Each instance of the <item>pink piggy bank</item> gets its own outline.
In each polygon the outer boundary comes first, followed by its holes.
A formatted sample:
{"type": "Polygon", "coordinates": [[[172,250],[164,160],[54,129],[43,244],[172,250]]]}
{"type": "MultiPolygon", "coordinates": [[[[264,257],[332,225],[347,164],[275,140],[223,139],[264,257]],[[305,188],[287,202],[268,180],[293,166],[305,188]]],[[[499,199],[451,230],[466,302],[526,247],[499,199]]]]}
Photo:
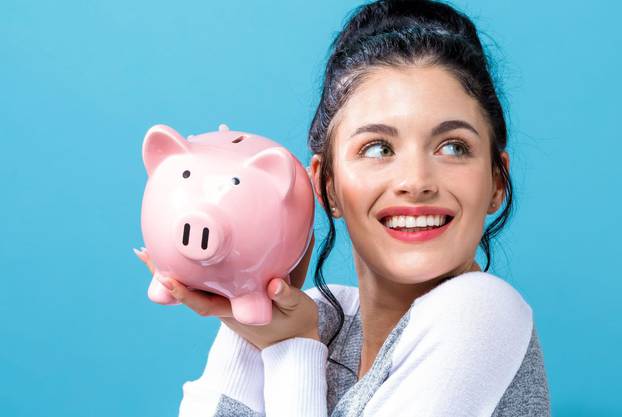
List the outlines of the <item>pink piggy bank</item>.
{"type": "Polygon", "coordinates": [[[148,298],[159,304],[179,304],[157,278],[158,274],[173,277],[191,288],[212,292],[230,298],[234,318],[244,324],[260,325],[270,323],[272,316],[272,302],[266,294],[268,280],[279,277],[289,282],[289,274],[299,262],[308,248],[312,235],[314,212],[313,190],[306,170],[291,153],[274,141],[257,135],[231,130],[222,124],[217,131],[184,138],[169,126],[157,125],[150,128],[144,139],[142,152],[148,178],[142,202],[141,227],[146,250],[154,265],[155,273],[148,289],[148,298]]]}

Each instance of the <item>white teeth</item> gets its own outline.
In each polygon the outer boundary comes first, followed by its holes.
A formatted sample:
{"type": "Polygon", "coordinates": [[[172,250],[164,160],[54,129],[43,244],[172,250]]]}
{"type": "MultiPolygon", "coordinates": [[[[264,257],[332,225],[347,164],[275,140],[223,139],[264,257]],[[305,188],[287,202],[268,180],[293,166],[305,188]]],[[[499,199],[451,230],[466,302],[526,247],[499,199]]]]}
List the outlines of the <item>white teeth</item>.
{"type": "Polygon", "coordinates": [[[384,221],[385,226],[392,228],[401,227],[406,227],[408,228],[417,227],[440,226],[446,223],[448,217],[444,215],[427,215],[425,216],[393,216],[385,218],[384,221]]]}

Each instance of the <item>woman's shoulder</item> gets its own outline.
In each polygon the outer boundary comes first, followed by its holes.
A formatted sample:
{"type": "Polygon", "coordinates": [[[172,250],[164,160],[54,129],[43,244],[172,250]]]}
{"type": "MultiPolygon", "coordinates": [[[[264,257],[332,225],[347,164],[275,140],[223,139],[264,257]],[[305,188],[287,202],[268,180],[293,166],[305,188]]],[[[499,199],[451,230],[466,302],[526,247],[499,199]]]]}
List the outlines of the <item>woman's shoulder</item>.
{"type": "Polygon", "coordinates": [[[459,319],[468,320],[473,319],[486,321],[491,320],[506,320],[502,323],[510,328],[513,322],[520,321],[524,323],[530,323],[529,329],[531,333],[531,322],[533,318],[533,312],[530,306],[518,290],[505,280],[491,273],[479,271],[471,271],[454,277],[442,283],[413,302],[413,309],[421,310],[425,309],[433,311],[433,315],[442,312],[443,316],[459,319]]]}
{"type": "MultiPolygon", "coordinates": [[[[359,294],[358,287],[349,286],[337,284],[328,284],[327,287],[334,296],[343,310],[343,325],[339,328],[341,321],[337,308],[330,303],[324,296],[317,287],[311,288],[303,291],[315,301],[318,307],[318,329],[322,343],[328,344],[329,341],[339,329],[339,334],[345,332],[356,319],[359,305],[359,294]]],[[[332,347],[334,348],[338,345],[345,342],[346,339],[340,336],[332,347]]]]}
{"type": "MultiPolygon", "coordinates": [[[[443,282],[430,291],[414,300],[412,304],[412,308],[422,309],[421,305],[430,310],[436,309],[442,310],[444,315],[456,315],[467,319],[469,315],[464,314],[471,312],[491,318],[495,317],[520,319],[531,322],[533,313],[530,306],[519,292],[509,283],[498,276],[487,272],[477,271],[471,271],[453,277],[443,282]]],[[[337,284],[327,284],[328,288],[339,303],[346,315],[355,315],[359,307],[359,287],[337,284]]],[[[303,291],[317,303],[334,309],[328,300],[316,286],[303,291]]]]}
{"type": "Polygon", "coordinates": [[[479,296],[494,295],[496,298],[500,296],[524,302],[524,300],[519,292],[508,282],[502,278],[489,272],[477,271],[469,271],[446,280],[429,292],[445,292],[453,294],[462,293],[467,293],[470,295],[481,295],[479,296]]]}

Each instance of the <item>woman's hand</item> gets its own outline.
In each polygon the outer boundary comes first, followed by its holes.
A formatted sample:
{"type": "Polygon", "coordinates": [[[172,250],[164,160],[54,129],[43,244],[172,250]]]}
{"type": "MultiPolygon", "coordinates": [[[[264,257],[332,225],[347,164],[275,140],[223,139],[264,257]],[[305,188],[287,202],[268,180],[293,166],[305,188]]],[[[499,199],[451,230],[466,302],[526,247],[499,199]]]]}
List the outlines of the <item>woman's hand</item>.
{"type": "MultiPolygon", "coordinates": [[[[269,324],[258,326],[242,324],[233,318],[229,299],[219,295],[199,290],[191,289],[171,277],[161,277],[160,280],[176,299],[202,316],[217,316],[229,327],[259,349],[263,349],[280,341],[295,337],[311,338],[319,341],[317,304],[306,294],[300,288],[304,282],[314,243],[314,236],[312,236],[309,247],[300,262],[290,274],[291,285],[279,278],[275,278],[269,281],[267,287],[268,297],[273,300],[272,320],[269,324]]],[[[135,250],[136,254],[148,267],[153,274],[154,267],[145,250],[140,252],[135,250]]]]}

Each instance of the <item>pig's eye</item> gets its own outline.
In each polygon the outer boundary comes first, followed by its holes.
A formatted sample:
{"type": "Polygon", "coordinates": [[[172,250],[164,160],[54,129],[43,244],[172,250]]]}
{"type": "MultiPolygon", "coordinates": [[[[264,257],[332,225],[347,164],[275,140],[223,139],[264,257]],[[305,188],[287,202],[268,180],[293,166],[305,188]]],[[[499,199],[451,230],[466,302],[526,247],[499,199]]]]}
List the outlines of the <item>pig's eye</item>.
{"type": "Polygon", "coordinates": [[[186,170],[185,170],[182,175],[184,179],[185,178],[188,178],[190,175],[190,171],[186,170]]]}
{"type": "Polygon", "coordinates": [[[233,176],[232,181],[234,185],[238,185],[240,182],[239,178],[235,177],[234,178],[233,176]]]}

